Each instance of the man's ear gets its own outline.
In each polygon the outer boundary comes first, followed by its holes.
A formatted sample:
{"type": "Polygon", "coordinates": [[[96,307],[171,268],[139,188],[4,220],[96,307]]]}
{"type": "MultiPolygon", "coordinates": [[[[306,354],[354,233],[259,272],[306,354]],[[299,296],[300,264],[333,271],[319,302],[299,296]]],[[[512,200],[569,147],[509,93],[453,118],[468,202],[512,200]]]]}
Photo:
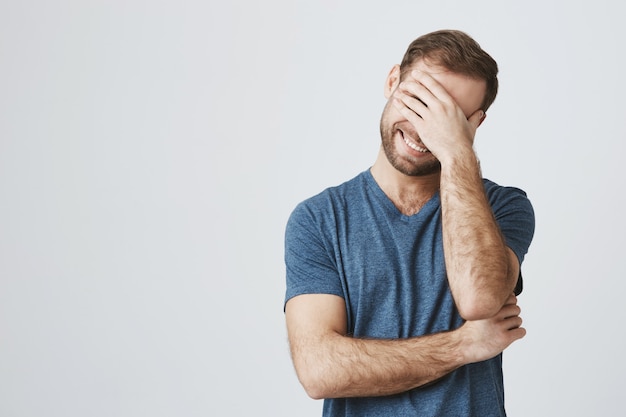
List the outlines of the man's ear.
{"type": "Polygon", "coordinates": [[[384,95],[386,99],[390,98],[394,90],[396,89],[400,82],[400,66],[397,64],[392,67],[386,79],[384,89],[384,95]]]}
{"type": "Polygon", "coordinates": [[[487,115],[483,110],[482,116],[481,116],[477,126],[478,128],[481,125],[486,118],[487,116],[487,115]]]}
{"type": "Polygon", "coordinates": [[[475,112],[468,118],[468,122],[472,125],[474,126],[474,130],[476,130],[482,123],[485,119],[486,117],[486,113],[480,109],[475,112]]]}

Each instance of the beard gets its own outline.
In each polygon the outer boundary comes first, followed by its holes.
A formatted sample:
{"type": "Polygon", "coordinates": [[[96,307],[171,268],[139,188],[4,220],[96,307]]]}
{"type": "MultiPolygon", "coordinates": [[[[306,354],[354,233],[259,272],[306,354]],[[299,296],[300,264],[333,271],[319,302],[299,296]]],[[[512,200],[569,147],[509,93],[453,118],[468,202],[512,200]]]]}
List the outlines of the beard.
{"type": "MultiPolygon", "coordinates": [[[[397,150],[395,141],[396,133],[400,132],[404,135],[405,131],[413,137],[419,137],[415,131],[411,128],[407,128],[399,129],[398,125],[403,122],[391,124],[385,120],[385,114],[387,109],[384,110],[381,119],[380,126],[380,130],[383,150],[390,164],[398,171],[408,176],[425,176],[441,172],[441,163],[431,154],[432,158],[422,161],[417,158],[413,158],[409,155],[400,155],[397,150]]],[[[405,125],[409,125],[407,121],[405,125]]]]}

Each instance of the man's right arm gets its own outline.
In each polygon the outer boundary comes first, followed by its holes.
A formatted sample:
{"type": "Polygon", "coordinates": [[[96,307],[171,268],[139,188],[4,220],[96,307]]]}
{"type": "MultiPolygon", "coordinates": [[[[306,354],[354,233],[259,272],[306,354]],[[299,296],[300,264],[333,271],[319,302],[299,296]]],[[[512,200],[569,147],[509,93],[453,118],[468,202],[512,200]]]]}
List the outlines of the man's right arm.
{"type": "Polygon", "coordinates": [[[436,380],[463,365],[492,358],[501,352],[513,342],[526,334],[521,326],[520,310],[515,297],[511,296],[499,312],[490,319],[467,322],[457,330],[418,337],[402,339],[369,339],[357,338],[347,335],[345,300],[338,296],[325,294],[304,294],[290,299],[286,305],[286,321],[292,357],[297,374],[308,395],[314,399],[390,395],[410,390],[436,380]]]}

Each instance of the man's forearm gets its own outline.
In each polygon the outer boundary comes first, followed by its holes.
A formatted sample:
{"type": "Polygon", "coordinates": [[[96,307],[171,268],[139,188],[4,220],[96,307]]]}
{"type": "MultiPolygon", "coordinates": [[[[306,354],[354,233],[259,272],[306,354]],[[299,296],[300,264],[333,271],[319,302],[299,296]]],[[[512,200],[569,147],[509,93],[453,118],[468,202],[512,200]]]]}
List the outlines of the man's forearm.
{"type": "Polygon", "coordinates": [[[333,309],[333,299],[337,307],[341,302],[338,297],[317,295],[298,296],[288,302],[286,307],[288,332],[292,357],[299,379],[309,396],[317,399],[392,395],[410,390],[435,381],[464,365],[489,359],[501,352],[513,342],[524,336],[525,330],[521,326],[520,312],[516,297],[511,294],[504,305],[494,316],[484,320],[466,321],[461,327],[450,331],[404,339],[371,339],[357,338],[346,335],[340,310],[333,309]],[[328,305],[333,313],[325,317],[324,311],[320,320],[308,320],[311,309],[316,310],[320,303],[328,305]]]}
{"type": "Polygon", "coordinates": [[[315,399],[390,395],[410,390],[438,379],[464,364],[461,335],[456,331],[413,338],[390,340],[353,338],[335,333],[323,336],[327,339],[314,342],[315,348],[311,347],[312,340],[301,340],[301,343],[292,344],[292,353],[299,377],[308,394],[315,399]]]}
{"type": "Polygon", "coordinates": [[[479,319],[491,316],[500,308],[513,289],[516,277],[509,269],[509,257],[507,248],[486,196],[479,164],[472,149],[468,148],[455,155],[454,159],[442,166],[440,191],[442,208],[443,241],[447,273],[450,286],[458,308],[462,316],[467,319],[479,319]]]}

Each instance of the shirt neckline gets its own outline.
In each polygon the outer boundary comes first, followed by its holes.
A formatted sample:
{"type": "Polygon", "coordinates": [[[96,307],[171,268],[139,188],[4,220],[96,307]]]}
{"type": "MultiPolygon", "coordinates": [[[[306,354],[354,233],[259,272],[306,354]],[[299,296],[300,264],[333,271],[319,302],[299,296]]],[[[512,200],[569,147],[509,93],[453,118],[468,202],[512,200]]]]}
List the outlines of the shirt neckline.
{"type": "Polygon", "coordinates": [[[371,173],[371,169],[367,169],[364,173],[365,182],[374,193],[385,209],[388,212],[392,215],[397,217],[404,221],[416,221],[420,220],[429,213],[439,208],[440,197],[439,190],[427,201],[417,213],[410,215],[403,214],[388,197],[376,181],[371,173]]]}

